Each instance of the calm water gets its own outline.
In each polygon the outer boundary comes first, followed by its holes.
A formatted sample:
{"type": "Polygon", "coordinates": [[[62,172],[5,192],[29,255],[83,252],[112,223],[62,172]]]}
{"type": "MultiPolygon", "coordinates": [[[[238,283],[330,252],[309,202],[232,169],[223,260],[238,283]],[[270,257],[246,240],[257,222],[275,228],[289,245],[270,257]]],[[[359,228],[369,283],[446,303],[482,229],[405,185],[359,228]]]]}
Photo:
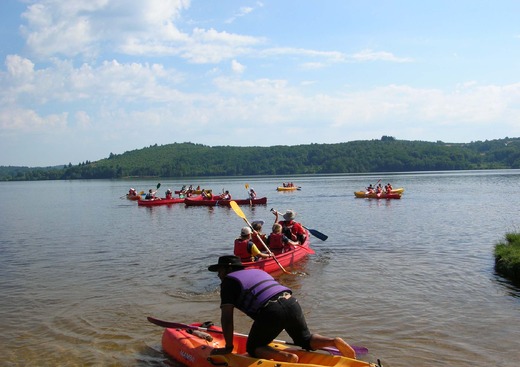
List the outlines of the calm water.
{"type": "MultiPolygon", "coordinates": [[[[311,245],[317,252],[299,266],[304,276],[283,275],[279,280],[292,287],[303,306],[311,329],[322,334],[343,336],[353,344],[368,347],[371,352],[362,358],[371,362],[379,358],[385,366],[516,366],[520,360],[520,290],[493,272],[493,247],[507,232],[520,230],[520,170],[352,176],[291,177],[303,190],[283,194],[274,190],[286,178],[194,179],[190,182],[162,178],[160,192],[191,183],[220,192],[225,187],[236,198],[246,197],[246,182],[269,201],[266,206],[242,207],[248,219],[264,219],[268,229],[274,218],[268,209],[295,209],[299,221],[330,236],[325,243],[313,237],[311,245]],[[381,178],[406,189],[402,200],[377,200],[355,199],[353,193],[381,178]]],[[[177,365],[162,354],[160,343],[162,329],[145,321],[148,315],[183,323],[212,320],[219,323],[218,277],[206,270],[219,256],[231,252],[233,241],[245,223],[229,208],[187,207],[180,203],[169,207],[145,208],[121,198],[131,186],[140,191],[156,187],[157,181],[106,181],[28,182],[0,183],[0,366],[168,366],[177,365]]],[[[247,333],[250,322],[246,317],[237,316],[237,331],[247,333]]]]}

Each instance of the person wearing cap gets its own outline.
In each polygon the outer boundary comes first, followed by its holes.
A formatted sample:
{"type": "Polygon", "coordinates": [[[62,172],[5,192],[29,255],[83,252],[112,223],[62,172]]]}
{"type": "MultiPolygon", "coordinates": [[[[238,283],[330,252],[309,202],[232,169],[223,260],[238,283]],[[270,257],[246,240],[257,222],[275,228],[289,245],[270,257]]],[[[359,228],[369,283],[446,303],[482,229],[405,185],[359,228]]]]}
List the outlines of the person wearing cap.
{"type": "Polygon", "coordinates": [[[242,261],[247,262],[254,261],[259,258],[268,258],[271,256],[268,254],[262,253],[255,244],[252,239],[252,230],[248,227],[242,227],[240,235],[234,242],[234,255],[238,256],[242,261]]]}
{"type": "Polygon", "coordinates": [[[306,233],[303,227],[299,223],[294,220],[296,216],[296,212],[292,210],[287,210],[283,215],[284,220],[278,221],[278,212],[276,211],[272,212],[275,214],[275,223],[279,223],[282,227],[282,233],[286,235],[290,240],[299,242],[301,244],[305,243],[306,237],[306,233]]]}
{"type": "Polygon", "coordinates": [[[221,282],[220,289],[221,305],[221,324],[226,344],[221,348],[216,348],[211,351],[212,355],[232,353],[234,347],[233,343],[234,325],[234,308],[238,309],[254,320],[249,333],[246,346],[247,353],[252,357],[278,361],[294,363],[298,362],[298,356],[292,353],[278,350],[268,345],[285,329],[296,345],[308,350],[314,350],[326,347],[335,347],[346,357],[355,358],[355,352],[341,337],[331,338],[310,332],[303,312],[291,289],[278,283],[272,276],[260,269],[245,269],[238,256],[220,256],[217,263],[208,267],[208,271],[217,272],[221,282]]]}

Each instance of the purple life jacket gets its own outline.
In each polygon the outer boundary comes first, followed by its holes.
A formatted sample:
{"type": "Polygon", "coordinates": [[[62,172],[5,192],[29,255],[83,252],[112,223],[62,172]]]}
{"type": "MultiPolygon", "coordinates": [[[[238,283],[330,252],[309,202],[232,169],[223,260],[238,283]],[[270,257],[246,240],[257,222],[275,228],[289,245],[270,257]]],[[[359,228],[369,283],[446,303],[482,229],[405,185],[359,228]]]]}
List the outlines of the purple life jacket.
{"type": "Polygon", "coordinates": [[[226,276],[236,280],[240,283],[241,289],[241,293],[235,306],[240,310],[250,316],[254,315],[274,296],[283,292],[291,292],[290,289],[280,284],[272,277],[267,273],[258,269],[251,269],[245,270],[234,271],[226,276]]]}

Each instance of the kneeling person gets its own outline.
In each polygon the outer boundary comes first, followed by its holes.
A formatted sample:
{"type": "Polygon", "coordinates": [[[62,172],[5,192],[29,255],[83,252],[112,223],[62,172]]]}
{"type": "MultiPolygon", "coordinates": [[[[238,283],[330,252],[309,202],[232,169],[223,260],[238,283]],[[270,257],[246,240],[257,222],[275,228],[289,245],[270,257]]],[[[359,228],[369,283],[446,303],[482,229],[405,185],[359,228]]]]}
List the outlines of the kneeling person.
{"type": "Polygon", "coordinates": [[[334,338],[325,337],[318,334],[312,334],[309,330],[301,307],[289,288],[278,283],[267,273],[258,269],[245,269],[239,258],[235,256],[221,256],[216,264],[208,267],[208,271],[217,272],[221,282],[220,290],[221,300],[221,323],[226,344],[224,348],[216,348],[212,350],[211,355],[226,354],[233,352],[234,318],[234,308],[238,308],[254,320],[247,340],[246,351],[253,357],[293,363],[298,362],[298,356],[292,353],[278,350],[268,345],[285,329],[295,344],[305,349],[312,350],[328,347],[336,347],[343,356],[355,358],[355,352],[344,340],[338,337],[334,338]]]}

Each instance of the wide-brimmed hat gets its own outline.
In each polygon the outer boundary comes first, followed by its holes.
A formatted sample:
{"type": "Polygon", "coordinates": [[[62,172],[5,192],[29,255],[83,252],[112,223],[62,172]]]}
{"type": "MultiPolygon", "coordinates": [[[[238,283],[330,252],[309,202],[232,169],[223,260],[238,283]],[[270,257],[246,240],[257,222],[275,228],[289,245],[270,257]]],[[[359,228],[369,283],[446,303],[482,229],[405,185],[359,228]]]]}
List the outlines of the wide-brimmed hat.
{"type": "Polygon", "coordinates": [[[284,219],[289,221],[294,219],[296,215],[296,213],[292,210],[287,210],[283,216],[284,219]]]}
{"type": "Polygon", "coordinates": [[[244,269],[244,267],[239,257],[232,255],[225,255],[227,256],[223,256],[219,257],[218,262],[217,264],[212,265],[208,267],[208,270],[214,272],[218,271],[219,267],[226,267],[230,266],[239,269],[244,269]]]}
{"type": "Polygon", "coordinates": [[[241,236],[246,236],[251,234],[252,232],[252,230],[248,227],[243,227],[241,230],[241,236]]]}

